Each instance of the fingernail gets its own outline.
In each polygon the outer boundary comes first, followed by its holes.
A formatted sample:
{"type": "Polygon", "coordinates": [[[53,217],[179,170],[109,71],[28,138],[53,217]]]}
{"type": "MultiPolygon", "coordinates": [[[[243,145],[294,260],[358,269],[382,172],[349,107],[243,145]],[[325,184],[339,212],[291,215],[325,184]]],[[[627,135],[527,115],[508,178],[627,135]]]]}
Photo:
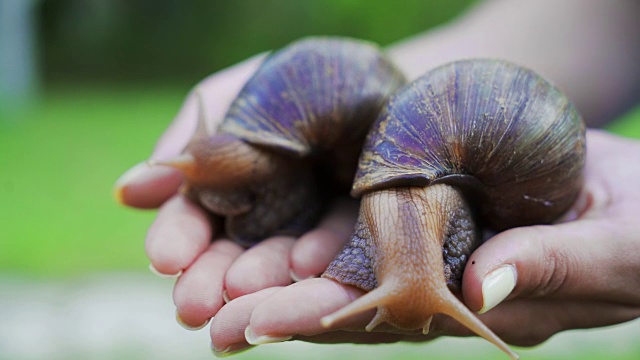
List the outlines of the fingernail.
{"type": "Polygon", "coordinates": [[[151,180],[165,176],[175,170],[162,166],[153,166],[150,161],[144,161],[134,166],[127,171],[116,180],[113,191],[114,197],[120,204],[125,204],[125,194],[128,186],[138,183],[144,184],[151,180]]]}
{"type": "Polygon", "coordinates": [[[305,277],[301,276],[296,273],[291,269],[290,272],[290,277],[294,282],[298,282],[307,279],[315,277],[313,275],[305,277]]]}
{"type": "Polygon", "coordinates": [[[231,300],[228,295],[227,290],[223,290],[222,296],[225,303],[226,304],[230,302],[231,300]]]}
{"type": "Polygon", "coordinates": [[[182,270],[181,270],[174,274],[165,274],[158,271],[153,265],[154,264],[149,264],[149,270],[154,274],[159,277],[164,278],[176,278],[180,276],[181,276],[182,272],[182,270]]]}
{"type": "Polygon", "coordinates": [[[176,311],[175,316],[177,321],[179,325],[188,330],[193,331],[199,330],[206,326],[209,322],[209,318],[202,324],[198,326],[192,326],[185,323],[180,316],[177,310],[176,311]]]}
{"type": "Polygon", "coordinates": [[[118,178],[115,183],[114,188],[114,196],[118,202],[123,203],[124,193],[126,185],[137,181],[144,180],[145,176],[145,173],[149,171],[151,167],[147,161],[145,161],[138,164],[131,168],[118,178]]]}
{"type": "Polygon", "coordinates": [[[250,326],[245,327],[245,338],[248,343],[252,345],[259,345],[273,343],[283,342],[291,339],[293,336],[278,336],[262,335],[258,336],[253,333],[250,326]]]}
{"type": "Polygon", "coordinates": [[[225,357],[237,354],[250,349],[254,346],[251,346],[243,343],[241,344],[235,344],[231,345],[226,348],[221,350],[217,349],[211,343],[211,348],[214,355],[215,356],[219,358],[225,357]]]}
{"type": "Polygon", "coordinates": [[[505,265],[493,271],[486,276],[482,282],[483,308],[477,313],[482,314],[492,309],[505,299],[515,287],[517,278],[517,272],[515,266],[511,265],[505,265]]]}
{"type": "Polygon", "coordinates": [[[578,218],[578,212],[575,210],[570,210],[562,216],[557,220],[553,223],[562,223],[574,221],[578,218]]]}

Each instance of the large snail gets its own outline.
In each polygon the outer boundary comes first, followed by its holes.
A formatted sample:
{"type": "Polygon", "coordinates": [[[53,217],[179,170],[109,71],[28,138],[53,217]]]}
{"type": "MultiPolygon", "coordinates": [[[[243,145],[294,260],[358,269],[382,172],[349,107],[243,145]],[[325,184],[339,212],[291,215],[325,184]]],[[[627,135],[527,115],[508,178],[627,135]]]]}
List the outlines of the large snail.
{"type": "Polygon", "coordinates": [[[181,156],[162,163],[182,169],[185,179],[182,191],[212,213],[225,217],[226,234],[241,244],[249,245],[274,234],[299,234],[314,224],[326,199],[337,190],[348,194],[357,165],[358,157],[367,132],[389,95],[405,83],[404,76],[390,63],[376,46],[371,43],[343,38],[307,38],[293,43],[269,56],[245,85],[230,107],[219,127],[210,130],[202,114],[195,134],[181,156]]]}
{"type": "Polygon", "coordinates": [[[327,326],[352,315],[377,307],[377,313],[366,329],[370,330],[385,321],[399,329],[428,331],[432,315],[442,313],[452,317],[515,358],[515,354],[451,293],[459,286],[465,264],[471,253],[481,242],[480,230],[487,227],[497,231],[518,226],[552,222],[571,206],[581,187],[585,153],[584,124],[571,103],[553,86],[531,71],[502,61],[490,60],[465,60],[451,63],[435,69],[400,90],[392,97],[369,133],[361,157],[352,192],[353,196],[362,196],[360,214],[353,237],[322,276],[370,291],[345,307],[322,319],[323,325],[327,326]]]}

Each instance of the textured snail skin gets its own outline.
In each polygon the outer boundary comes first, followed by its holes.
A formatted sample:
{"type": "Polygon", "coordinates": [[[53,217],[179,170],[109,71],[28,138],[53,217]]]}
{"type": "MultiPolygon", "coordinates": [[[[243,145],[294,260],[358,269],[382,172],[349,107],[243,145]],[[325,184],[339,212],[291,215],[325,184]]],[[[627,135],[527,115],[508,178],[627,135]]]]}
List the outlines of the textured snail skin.
{"type": "Polygon", "coordinates": [[[365,136],[389,96],[405,82],[404,76],[391,64],[374,44],[345,38],[308,38],[296,42],[270,55],[246,84],[232,104],[220,126],[210,132],[205,120],[201,119],[196,133],[181,157],[164,163],[183,170],[185,176],[184,193],[213,213],[225,217],[226,234],[241,244],[249,245],[272,235],[302,233],[316,222],[325,199],[340,191],[348,193],[365,136]]]}
{"type": "Polygon", "coordinates": [[[359,164],[352,194],[363,195],[359,219],[352,239],[330,265],[323,276],[370,291],[346,307],[324,318],[323,325],[329,326],[338,320],[375,307],[379,311],[366,329],[370,330],[383,321],[405,330],[428,329],[432,315],[438,313],[449,315],[498,346],[514,358],[518,357],[467,309],[452,293],[459,287],[464,267],[471,253],[481,242],[480,232],[485,228],[501,230],[518,226],[549,223],[566,211],[575,200],[582,185],[585,156],[585,126],[573,106],[556,88],[531,71],[506,62],[494,60],[466,60],[448,64],[433,70],[400,90],[390,100],[368,135],[359,164]]]}

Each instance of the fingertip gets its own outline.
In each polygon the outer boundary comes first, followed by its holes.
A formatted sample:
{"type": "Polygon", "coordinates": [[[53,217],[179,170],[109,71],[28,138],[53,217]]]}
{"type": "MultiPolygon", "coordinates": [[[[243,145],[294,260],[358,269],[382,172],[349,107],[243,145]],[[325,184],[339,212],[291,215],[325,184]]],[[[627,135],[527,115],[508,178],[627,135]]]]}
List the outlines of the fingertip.
{"type": "Polygon", "coordinates": [[[269,287],[280,286],[284,286],[291,283],[289,259],[291,249],[295,242],[294,237],[284,236],[276,236],[263,241],[254,246],[242,253],[229,269],[225,277],[225,286],[227,295],[229,299],[234,299],[244,295],[253,293],[269,287]]]}
{"type": "Polygon", "coordinates": [[[488,311],[496,306],[505,299],[514,289],[517,282],[518,267],[522,252],[526,253],[530,242],[526,240],[529,235],[516,229],[495,235],[472,253],[465,268],[462,283],[462,292],[466,305],[473,311],[483,313],[488,311]]]}
{"type": "Polygon", "coordinates": [[[152,166],[146,161],[136,165],[127,171],[119,178],[116,181],[113,188],[113,195],[115,199],[119,204],[142,209],[157,208],[175,194],[182,181],[182,176],[179,171],[163,166],[152,166]]]}
{"type": "Polygon", "coordinates": [[[211,246],[196,259],[192,265],[187,268],[179,278],[174,288],[173,297],[180,319],[191,327],[197,327],[215,315],[224,305],[223,295],[224,285],[224,275],[230,265],[243,250],[229,240],[216,240],[211,246]]]}
{"type": "Polygon", "coordinates": [[[596,293],[607,287],[605,275],[594,273],[591,263],[599,263],[601,258],[610,258],[611,254],[599,239],[609,239],[610,235],[603,226],[594,226],[595,222],[591,220],[578,220],[573,222],[551,225],[539,225],[516,228],[499,233],[479,247],[471,256],[464,273],[462,289],[465,301],[472,310],[486,312],[502,300],[520,296],[537,297],[556,296],[560,294],[584,295],[596,293]]]}
{"type": "Polygon", "coordinates": [[[116,181],[116,183],[113,188],[112,193],[114,199],[119,205],[128,206],[127,202],[125,195],[125,186],[119,185],[116,181]]]}
{"type": "Polygon", "coordinates": [[[184,320],[177,310],[176,311],[175,315],[176,321],[177,323],[186,330],[195,331],[199,330],[203,328],[209,323],[210,319],[207,319],[203,322],[199,324],[195,323],[197,325],[191,325],[194,323],[190,323],[184,320]]]}
{"type": "MultiPolygon", "coordinates": [[[[328,279],[316,278],[302,281],[286,287],[271,296],[256,307],[251,316],[250,323],[253,335],[257,337],[264,336],[313,335],[323,333],[328,330],[321,325],[321,317],[330,314],[348,304],[356,298],[362,295],[363,291],[353,287],[343,285],[328,279]]],[[[354,316],[336,325],[341,328],[361,329],[372,319],[372,311],[354,316]]]]}
{"type": "Polygon", "coordinates": [[[180,270],[176,272],[163,272],[157,269],[154,265],[150,263],[149,266],[149,270],[155,275],[161,278],[178,278],[182,274],[182,270],[180,270]]]}
{"type": "Polygon", "coordinates": [[[359,203],[356,199],[348,198],[338,198],[331,207],[325,216],[316,228],[302,235],[295,244],[291,252],[291,276],[294,281],[298,281],[318,276],[323,273],[330,263],[343,247],[350,237],[353,232],[358,212],[359,203]]]}
{"type": "Polygon", "coordinates": [[[481,290],[483,302],[482,307],[477,313],[482,314],[492,309],[502,302],[513,290],[517,282],[517,271],[515,266],[507,264],[500,267],[485,276],[482,281],[481,290]]]}
{"type": "Polygon", "coordinates": [[[178,195],[169,200],[159,209],[158,214],[147,234],[145,242],[145,250],[154,268],[163,274],[174,274],[186,268],[206,249],[212,238],[212,231],[208,215],[197,206],[182,196],[178,195]]]}
{"type": "Polygon", "coordinates": [[[292,247],[290,260],[291,266],[291,277],[295,282],[310,278],[317,277],[326,269],[329,264],[344,245],[345,239],[344,237],[328,229],[318,228],[308,232],[299,238],[292,247]]]}
{"type": "Polygon", "coordinates": [[[245,330],[249,325],[250,318],[253,311],[256,307],[272,294],[280,290],[280,288],[275,287],[262,290],[258,292],[232,300],[220,309],[211,322],[210,335],[213,348],[219,353],[228,353],[235,349],[243,349],[249,346],[245,338],[245,330]]]}

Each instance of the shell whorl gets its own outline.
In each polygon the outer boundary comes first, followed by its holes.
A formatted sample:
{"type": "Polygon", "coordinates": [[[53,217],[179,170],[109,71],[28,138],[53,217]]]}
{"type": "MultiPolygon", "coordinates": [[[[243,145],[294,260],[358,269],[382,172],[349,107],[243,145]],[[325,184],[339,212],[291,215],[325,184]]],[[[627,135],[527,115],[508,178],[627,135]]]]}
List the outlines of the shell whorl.
{"type": "Polygon", "coordinates": [[[382,54],[378,47],[373,44],[348,38],[320,37],[300,40],[270,55],[247,83],[231,106],[220,128],[220,132],[234,135],[250,143],[260,145],[299,156],[304,156],[316,150],[331,149],[337,144],[362,139],[390,94],[405,83],[404,77],[382,54]]]}
{"type": "Polygon", "coordinates": [[[470,184],[480,196],[480,211],[491,227],[499,230],[515,226],[550,222],[566,211],[576,198],[581,186],[585,154],[585,128],[581,118],[569,100],[555,87],[532,71],[507,62],[487,59],[476,59],[453,62],[435,69],[398,91],[390,100],[369,133],[361,157],[352,193],[357,196],[369,191],[394,186],[426,186],[432,183],[470,184]]]}

